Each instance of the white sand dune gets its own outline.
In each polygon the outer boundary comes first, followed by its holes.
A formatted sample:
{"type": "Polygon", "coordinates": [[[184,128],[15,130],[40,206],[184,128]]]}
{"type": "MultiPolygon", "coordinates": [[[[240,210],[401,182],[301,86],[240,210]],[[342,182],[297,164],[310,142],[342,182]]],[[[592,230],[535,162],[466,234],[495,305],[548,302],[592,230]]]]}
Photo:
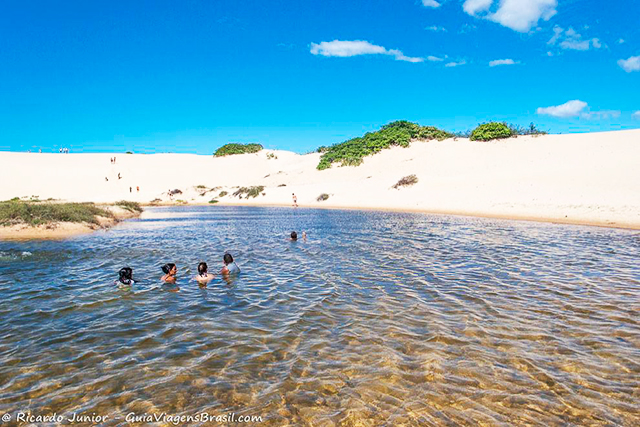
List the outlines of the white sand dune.
{"type": "Polygon", "coordinates": [[[335,167],[322,171],[315,170],[321,154],[300,155],[284,151],[264,150],[258,153],[217,158],[210,156],[182,154],[127,155],[118,153],[116,165],[110,163],[111,154],[50,154],[1,152],[0,199],[34,196],[74,201],[112,202],[124,199],[147,203],[157,198],[169,204],[180,200],[194,204],[205,204],[224,190],[231,193],[239,186],[265,186],[264,195],[249,199],[240,199],[231,195],[219,198],[219,204],[278,205],[291,206],[292,193],[297,194],[299,206],[387,209],[576,223],[633,228],[640,228],[640,130],[612,132],[522,137],[490,142],[475,142],[464,139],[426,142],[414,141],[409,148],[396,147],[367,158],[360,167],[335,167]],[[399,179],[413,173],[420,179],[417,184],[397,190],[392,187],[399,179]],[[198,185],[220,188],[202,195],[198,185]],[[183,193],[169,199],[167,191],[179,188],[183,193]],[[320,203],[316,200],[321,193],[329,193],[329,199],[320,203]],[[278,159],[268,159],[269,152],[275,154],[278,159]]]}

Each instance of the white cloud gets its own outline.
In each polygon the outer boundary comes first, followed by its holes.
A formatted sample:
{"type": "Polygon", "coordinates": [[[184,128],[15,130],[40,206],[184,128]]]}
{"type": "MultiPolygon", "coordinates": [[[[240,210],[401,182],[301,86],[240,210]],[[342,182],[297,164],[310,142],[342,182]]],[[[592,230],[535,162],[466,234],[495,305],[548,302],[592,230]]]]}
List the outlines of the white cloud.
{"type": "Polygon", "coordinates": [[[475,15],[479,12],[484,11],[489,9],[493,2],[493,0],[466,0],[463,5],[463,9],[467,14],[471,15],[475,15]]]}
{"type": "Polygon", "coordinates": [[[565,50],[573,50],[584,51],[588,50],[592,47],[596,49],[601,48],[602,44],[598,38],[587,39],[583,39],[581,34],[577,33],[572,27],[566,30],[556,25],[553,30],[554,34],[548,42],[549,45],[554,45],[558,44],[559,47],[565,50]]]}
{"type": "Polygon", "coordinates": [[[445,67],[454,67],[461,66],[466,64],[466,61],[464,60],[457,62],[450,62],[446,64],[445,63],[445,67]]]}
{"type": "Polygon", "coordinates": [[[576,117],[581,115],[588,106],[588,103],[578,100],[571,100],[562,105],[547,107],[541,107],[536,110],[538,115],[548,115],[553,117],[562,118],[576,117]]]}
{"type": "Polygon", "coordinates": [[[635,119],[640,120],[640,110],[638,111],[636,111],[631,115],[633,119],[635,119]]]}
{"type": "Polygon", "coordinates": [[[565,104],[555,106],[538,108],[536,112],[539,115],[547,115],[558,118],[566,118],[579,117],[585,119],[603,119],[616,118],[620,116],[621,112],[617,110],[590,111],[589,107],[587,103],[579,100],[574,100],[566,102],[565,104]]]}
{"type": "Polygon", "coordinates": [[[442,58],[434,56],[427,56],[427,60],[433,62],[439,62],[444,61],[444,58],[442,58]]]}
{"type": "Polygon", "coordinates": [[[422,4],[426,7],[428,7],[437,8],[441,6],[441,4],[434,0],[422,0],[422,4]]]}
{"type": "Polygon", "coordinates": [[[437,26],[433,25],[435,26],[425,27],[425,30],[427,30],[435,32],[447,32],[447,29],[443,27],[437,26]]]}
{"type": "Polygon", "coordinates": [[[513,65],[517,63],[512,59],[501,59],[499,60],[494,60],[489,62],[489,66],[492,67],[503,65],[513,65]]]}
{"type": "Polygon", "coordinates": [[[619,66],[623,69],[628,73],[635,71],[640,71],[640,56],[634,56],[636,57],[631,57],[625,60],[621,59],[617,62],[619,66]]]}
{"type": "Polygon", "coordinates": [[[384,47],[372,44],[366,41],[357,40],[353,41],[345,41],[336,40],[329,42],[311,43],[310,51],[312,54],[330,57],[347,57],[372,54],[378,54],[394,56],[396,60],[411,62],[415,63],[424,61],[424,58],[416,57],[409,57],[404,55],[400,50],[394,49],[388,50],[384,47]]]}
{"type": "Polygon", "coordinates": [[[463,6],[463,10],[470,15],[484,18],[498,23],[506,27],[519,32],[527,32],[541,20],[547,21],[556,14],[557,0],[500,0],[496,11],[491,13],[491,7],[495,2],[492,0],[465,0],[463,6]]]}
{"type": "Polygon", "coordinates": [[[621,38],[620,38],[617,43],[620,44],[624,44],[625,42],[625,40],[621,38]]]}

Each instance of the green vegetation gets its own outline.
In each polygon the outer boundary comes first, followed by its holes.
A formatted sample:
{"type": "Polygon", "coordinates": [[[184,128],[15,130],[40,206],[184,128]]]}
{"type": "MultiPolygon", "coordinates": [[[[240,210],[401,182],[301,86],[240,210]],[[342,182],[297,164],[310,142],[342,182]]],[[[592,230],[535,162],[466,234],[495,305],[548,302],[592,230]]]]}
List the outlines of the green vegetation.
{"type": "Polygon", "coordinates": [[[214,199],[212,199],[207,203],[212,204],[218,203],[218,200],[214,199]]]}
{"type": "Polygon", "coordinates": [[[126,154],[133,154],[133,152],[131,151],[127,151],[126,154]]]}
{"type": "Polygon", "coordinates": [[[256,153],[263,149],[263,146],[255,143],[251,144],[247,144],[229,143],[217,149],[213,156],[220,157],[230,155],[250,153],[256,153]]]}
{"type": "Polygon", "coordinates": [[[197,185],[196,188],[199,189],[205,189],[208,188],[204,185],[197,185]]]}
{"type": "Polygon", "coordinates": [[[471,132],[470,139],[474,141],[478,140],[485,141],[500,139],[509,138],[517,134],[505,123],[497,122],[491,122],[482,124],[477,127],[471,132]]]}
{"type": "Polygon", "coordinates": [[[151,201],[150,202],[151,205],[156,205],[161,202],[162,202],[162,200],[158,198],[156,198],[151,201]]]}
{"type": "Polygon", "coordinates": [[[236,196],[242,199],[244,194],[246,198],[254,198],[261,194],[264,190],[264,186],[253,186],[251,187],[242,187],[233,193],[233,196],[236,196]]]}
{"type": "Polygon", "coordinates": [[[329,198],[329,195],[325,193],[322,193],[321,195],[317,197],[317,200],[318,202],[325,201],[329,198]]]}
{"type": "Polygon", "coordinates": [[[548,133],[545,131],[543,131],[537,128],[532,121],[528,127],[524,128],[517,125],[509,124],[509,127],[515,135],[545,135],[548,133]]]}
{"type": "Polygon", "coordinates": [[[404,186],[410,186],[416,184],[418,181],[417,175],[413,174],[412,175],[406,176],[400,179],[396,184],[392,186],[392,188],[397,189],[404,186]]]}
{"type": "Polygon", "coordinates": [[[117,202],[116,201],[115,205],[123,208],[131,212],[141,212],[144,210],[143,209],[138,202],[135,202],[122,200],[117,202]]]}
{"type": "Polygon", "coordinates": [[[96,207],[93,203],[51,203],[41,202],[35,203],[13,199],[12,200],[0,202],[0,225],[6,226],[23,223],[34,226],[56,222],[66,222],[98,224],[97,216],[112,218],[113,214],[107,210],[96,207]]]}
{"type": "Polygon", "coordinates": [[[223,197],[227,195],[229,193],[226,191],[221,191],[218,196],[219,197],[223,197]]]}
{"type": "Polygon", "coordinates": [[[329,168],[335,163],[339,162],[343,166],[356,166],[362,163],[364,157],[375,154],[392,146],[408,147],[412,139],[427,140],[444,140],[454,135],[434,127],[429,126],[423,127],[417,124],[406,121],[396,121],[382,127],[379,131],[367,133],[362,137],[358,137],[332,146],[328,148],[320,147],[317,151],[324,152],[316,169],[322,170],[329,168]]]}

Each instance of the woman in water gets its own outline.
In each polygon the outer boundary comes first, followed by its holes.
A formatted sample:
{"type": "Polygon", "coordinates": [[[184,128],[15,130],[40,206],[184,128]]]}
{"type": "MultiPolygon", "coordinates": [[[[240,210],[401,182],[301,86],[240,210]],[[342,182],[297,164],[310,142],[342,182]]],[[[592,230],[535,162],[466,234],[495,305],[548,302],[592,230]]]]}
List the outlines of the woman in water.
{"type": "Polygon", "coordinates": [[[162,267],[162,271],[166,274],[161,277],[161,281],[165,282],[166,283],[174,284],[176,282],[177,268],[175,264],[173,263],[168,263],[163,266],[162,267]]]}
{"type": "Polygon", "coordinates": [[[135,280],[133,280],[132,275],[132,269],[129,267],[124,267],[119,270],[119,277],[117,281],[115,283],[119,285],[121,284],[124,285],[131,285],[135,283],[135,280]]]}
{"type": "Polygon", "coordinates": [[[213,279],[214,275],[209,273],[208,272],[208,267],[206,263],[204,262],[200,262],[197,267],[198,274],[195,278],[197,282],[201,285],[205,285],[213,279]]]}
{"type": "Polygon", "coordinates": [[[221,270],[221,274],[225,276],[227,276],[231,274],[235,274],[240,273],[240,269],[239,268],[235,262],[231,254],[227,253],[225,253],[223,257],[223,267],[221,270]]]}

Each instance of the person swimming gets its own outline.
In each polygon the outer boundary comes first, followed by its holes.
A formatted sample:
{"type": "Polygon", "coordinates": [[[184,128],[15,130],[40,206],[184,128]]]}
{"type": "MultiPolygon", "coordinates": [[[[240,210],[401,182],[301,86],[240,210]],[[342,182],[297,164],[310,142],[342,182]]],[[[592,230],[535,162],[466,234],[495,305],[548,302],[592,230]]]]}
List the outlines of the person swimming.
{"type": "Polygon", "coordinates": [[[161,281],[172,284],[176,282],[177,268],[175,264],[173,263],[167,263],[161,267],[162,271],[166,274],[161,277],[161,281]]]}
{"type": "Polygon", "coordinates": [[[114,283],[118,284],[127,285],[131,285],[135,283],[135,281],[132,277],[132,269],[129,267],[124,267],[119,270],[119,277],[117,281],[114,283]]]}
{"type": "Polygon", "coordinates": [[[298,237],[297,232],[293,231],[292,231],[290,235],[290,240],[293,241],[297,241],[298,237]]]}
{"type": "Polygon", "coordinates": [[[221,274],[223,275],[227,275],[240,273],[240,270],[230,253],[225,253],[223,257],[223,262],[224,266],[221,270],[221,274]]]}
{"type": "Polygon", "coordinates": [[[200,262],[197,267],[198,274],[195,278],[198,283],[202,285],[206,285],[207,283],[213,279],[214,275],[209,273],[208,272],[208,267],[206,263],[204,262],[200,262]]]}

